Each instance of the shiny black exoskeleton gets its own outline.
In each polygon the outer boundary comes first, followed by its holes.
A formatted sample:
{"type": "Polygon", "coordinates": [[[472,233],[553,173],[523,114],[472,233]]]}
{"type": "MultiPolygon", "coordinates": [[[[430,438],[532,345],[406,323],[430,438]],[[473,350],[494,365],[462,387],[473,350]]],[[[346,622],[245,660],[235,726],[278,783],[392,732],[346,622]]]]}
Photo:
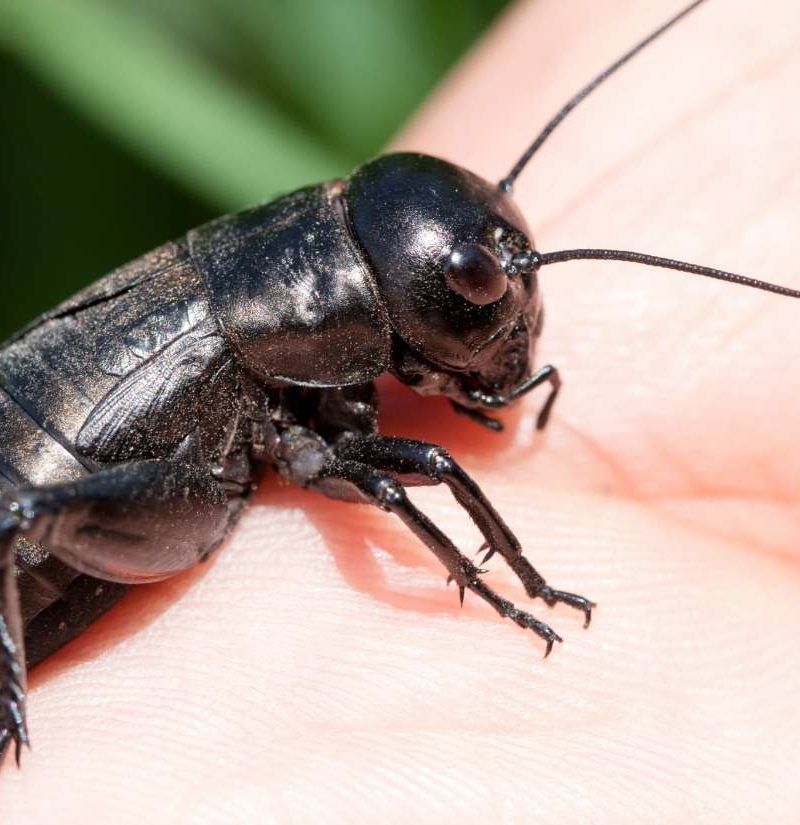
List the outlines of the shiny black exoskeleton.
{"type": "Polygon", "coordinates": [[[346,180],[310,187],[240,214],[216,220],[114,272],[28,326],[0,349],[0,561],[3,580],[0,607],[0,737],[25,743],[24,671],[64,644],[113,604],[130,585],[166,578],[204,559],[230,530],[247,497],[259,465],[271,465],[293,482],[338,499],[371,503],[395,514],[438,556],[462,593],[468,588],[551,645],[559,638],[549,627],[495,594],[481,580],[477,567],[405,497],[404,484],[446,484],[482,531],[489,553],[501,553],[532,597],[572,604],[590,617],[590,601],[550,589],[521,553],[519,542],[479,489],[444,450],[435,445],[378,435],[375,378],[388,371],[423,394],[444,393],[464,412],[492,425],[485,412],[544,382],[552,383],[549,407],[559,386],[552,367],[532,373],[533,346],[542,324],[536,273],[518,271],[512,262],[532,245],[524,222],[505,190],[449,163],[419,154],[394,154],[369,162],[346,180]]]}

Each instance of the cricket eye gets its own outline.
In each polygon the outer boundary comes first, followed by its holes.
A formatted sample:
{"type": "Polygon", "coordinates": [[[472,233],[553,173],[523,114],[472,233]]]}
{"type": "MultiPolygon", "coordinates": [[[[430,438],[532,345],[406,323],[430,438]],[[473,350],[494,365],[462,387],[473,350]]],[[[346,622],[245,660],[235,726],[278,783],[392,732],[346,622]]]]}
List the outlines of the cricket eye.
{"type": "Polygon", "coordinates": [[[499,261],[485,246],[472,243],[462,243],[453,248],[447,260],[445,268],[445,280],[449,288],[460,295],[469,302],[476,305],[486,305],[497,301],[503,297],[508,287],[508,278],[499,261]]]}

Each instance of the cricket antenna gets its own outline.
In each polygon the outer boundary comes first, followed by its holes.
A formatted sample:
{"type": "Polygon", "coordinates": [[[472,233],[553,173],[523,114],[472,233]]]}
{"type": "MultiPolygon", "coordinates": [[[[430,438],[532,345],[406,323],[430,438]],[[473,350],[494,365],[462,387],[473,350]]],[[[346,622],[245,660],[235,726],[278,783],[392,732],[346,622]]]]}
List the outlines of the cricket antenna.
{"type": "MultiPolygon", "coordinates": [[[[680,271],[725,281],[789,297],[800,298],[800,291],[741,275],[713,268],[638,252],[608,249],[583,248],[542,253],[532,249],[523,250],[510,257],[505,266],[507,273],[513,275],[520,272],[527,273],[538,271],[540,267],[572,260],[615,260],[680,271]]],[[[619,58],[570,99],[549,122],[512,168],[499,185],[505,192],[510,192],[515,180],[532,157],[566,116],[607,79],[636,55],[706,0],[695,0],[619,58]]]]}
{"type": "Polygon", "coordinates": [[[537,271],[540,267],[573,260],[611,260],[629,262],[695,274],[741,285],[789,297],[800,298],[800,291],[749,277],[713,268],[638,252],[620,250],[587,248],[541,253],[534,250],[526,250],[515,255],[509,260],[509,273],[537,271]]]}
{"type": "Polygon", "coordinates": [[[499,184],[504,191],[510,192],[514,182],[529,161],[556,128],[567,116],[574,109],[600,85],[641,51],[706,0],[696,0],[628,51],[596,77],[567,102],[562,108],[549,122],[529,147],[499,184]]]}

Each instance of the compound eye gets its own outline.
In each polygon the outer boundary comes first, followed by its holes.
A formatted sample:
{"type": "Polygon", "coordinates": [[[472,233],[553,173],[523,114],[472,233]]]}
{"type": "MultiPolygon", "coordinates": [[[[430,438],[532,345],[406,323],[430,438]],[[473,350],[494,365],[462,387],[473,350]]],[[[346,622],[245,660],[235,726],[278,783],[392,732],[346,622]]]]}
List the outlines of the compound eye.
{"type": "Polygon", "coordinates": [[[448,287],[474,305],[485,305],[497,301],[503,297],[508,287],[508,278],[498,259],[484,246],[471,243],[458,244],[451,252],[445,266],[445,279],[448,287]]]}

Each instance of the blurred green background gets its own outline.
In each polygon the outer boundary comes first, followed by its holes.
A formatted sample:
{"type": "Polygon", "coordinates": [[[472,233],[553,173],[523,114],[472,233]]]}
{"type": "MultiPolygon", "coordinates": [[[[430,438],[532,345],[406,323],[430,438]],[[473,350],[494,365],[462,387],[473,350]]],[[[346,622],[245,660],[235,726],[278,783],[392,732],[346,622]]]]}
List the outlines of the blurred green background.
{"type": "Polygon", "coordinates": [[[0,0],[0,123],[2,238],[0,245],[0,340],[39,313],[114,267],[220,213],[235,210],[317,180],[342,174],[381,149],[447,70],[493,20],[508,0],[0,0]]]}

